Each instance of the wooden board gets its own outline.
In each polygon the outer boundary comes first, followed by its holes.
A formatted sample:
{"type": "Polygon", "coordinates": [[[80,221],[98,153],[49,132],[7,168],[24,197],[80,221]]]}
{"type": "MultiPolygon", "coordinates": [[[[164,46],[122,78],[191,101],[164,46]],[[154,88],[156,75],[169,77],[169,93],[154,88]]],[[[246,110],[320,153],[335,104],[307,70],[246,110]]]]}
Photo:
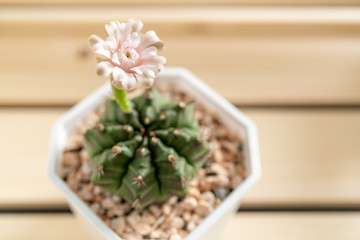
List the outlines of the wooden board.
{"type": "MultiPolygon", "coordinates": [[[[307,239],[319,239],[336,240],[341,239],[354,240],[358,240],[360,237],[359,227],[360,223],[360,215],[358,212],[354,213],[273,213],[260,213],[242,213],[238,214],[231,219],[221,234],[220,240],[261,240],[266,239],[270,240],[307,239]]],[[[69,214],[19,214],[15,215],[3,214],[0,217],[0,239],[5,239],[18,240],[29,239],[46,240],[50,239],[55,240],[65,239],[74,240],[86,240],[90,239],[73,216],[69,214]]]]}
{"type": "MultiPolygon", "coordinates": [[[[360,154],[359,142],[360,130],[360,109],[346,110],[272,110],[248,108],[244,111],[258,123],[263,173],[262,179],[246,196],[243,201],[243,207],[324,206],[360,207],[360,193],[358,189],[360,182],[359,170],[360,166],[359,158],[360,154]]],[[[13,207],[65,207],[65,201],[58,191],[50,183],[45,175],[51,123],[67,109],[60,108],[56,109],[40,108],[0,108],[0,146],[0,162],[2,169],[0,188],[4,194],[0,194],[0,208],[13,207]]]]}
{"type": "Polygon", "coordinates": [[[77,0],[73,1],[69,0],[0,0],[0,4],[5,5],[56,5],[54,6],[63,5],[104,5],[108,4],[117,5],[176,5],[174,6],[183,5],[249,5],[314,5],[336,5],[334,6],[343,5],[343,6],[350,5],[359,5],[359,0],[221,0],[223,1],[215,0],[154,0],[150,2],[145,0],[124,0],[120,1],[116,0],[104,0],[100,1],[96,0],[77,0]]]}
{"type": "Polygon", "coordinates": [[[5,7],[0,9],[0,105],[59,105],[74,104],[106,81],[94,75],[95,60],[87,45],[87,37],[94,33],[105,37],[104,24],[112,19],[125,20],[130,17],[140,18],[145,22],[146,30],[155,29],[160,37],[166,42],[166,49],[164,53],[168,60],[168,66],[180,66],[187,67],[220,93],[236,104],[255,105],[324,104],[329,105],[349,104],[360,105],[360,69],[358,65],[360,58],[360,8],[267,8],[213,7],[167,7],[135,8],[127,7],[35,8],[5,7]]]}

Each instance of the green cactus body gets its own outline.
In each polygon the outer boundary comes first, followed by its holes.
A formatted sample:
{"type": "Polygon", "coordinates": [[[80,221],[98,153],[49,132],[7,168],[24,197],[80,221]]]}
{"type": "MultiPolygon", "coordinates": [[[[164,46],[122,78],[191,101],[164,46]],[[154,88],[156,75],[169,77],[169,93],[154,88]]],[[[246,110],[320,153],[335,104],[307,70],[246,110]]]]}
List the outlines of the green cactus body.
{"type": "Polygon", "coordinates": [[[120,106],[113,100],[108,99],[105,103],[105,111],[96,127],[87,131],[83,144],[90,156],[90,163],[93,170],[92,183],[102,186],[131,203],[136,207],[144,207],[153,202],[162,201],[173,195],[183,196],[187,193],[190,181],[207,159],[209,149],[208,144],[199,140],[200,134],[198,123],[194,115],[194,104],[186,105],[182,103],[178,104],[164,97],[153,88],[131,101],[133,109],[130,113],[123,112],[120,106]]]}

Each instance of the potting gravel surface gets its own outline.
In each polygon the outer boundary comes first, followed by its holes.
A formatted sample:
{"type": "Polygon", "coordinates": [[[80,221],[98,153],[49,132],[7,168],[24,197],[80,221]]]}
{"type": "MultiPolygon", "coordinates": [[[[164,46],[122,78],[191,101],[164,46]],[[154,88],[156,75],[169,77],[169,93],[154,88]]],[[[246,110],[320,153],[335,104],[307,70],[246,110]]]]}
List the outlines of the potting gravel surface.
{"type": "MultiPolygon", "coordinates": [[[[70,188],[109,226],[122,238],[126,240],[155,239],[183,239],[200,224],[202,220],[212,212],[232,190],[242,183],[246,177],[246,173],[243,162],[242,149],[242,140],[223,124],[217,115],[211,112],[195,101],[196,106],[195,115],[199,121],[202,139],[208,141],[210,145],[210,152],[209,159],[193,179],[188,194],[184,197],[173,196],[163,203],[154,203],[143,209],[135,209],[128,203],[98,186],[92,184],[90,180],[92,173],[87,152],[82,147],[82,143],[86,130],[95,126],[103,111],[103,106],[96,112],[91,114],[78,126],[76,134],[69,139],[62,160],[61,176],[70,188]]],[[[163,85],[157,89],[164,95],[175,101],[188,103],[193,102],[192,98],[185,92],[170,86],[163,85]]]]}

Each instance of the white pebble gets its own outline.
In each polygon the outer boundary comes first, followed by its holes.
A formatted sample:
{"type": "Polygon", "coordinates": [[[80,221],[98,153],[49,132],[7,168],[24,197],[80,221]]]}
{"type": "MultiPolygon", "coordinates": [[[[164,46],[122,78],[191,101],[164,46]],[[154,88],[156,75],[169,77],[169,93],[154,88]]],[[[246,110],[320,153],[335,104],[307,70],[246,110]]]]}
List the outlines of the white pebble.
{"type": "Polygon", "coordinates": [[[115,230],[118,234],[120,234],[124,231],[126,223],[125,224],[125,219],[122,217],[117,217],[119,218],[115,218],[111,220],[110,227],[115,230]]]}
{"type": "Polygon", "coordinates": [[[179,229],[183,228],[184,224],[184,220],[182,218],[177,216],[177,217],[174,218],[171,224],[171,225],[177,229],[179,229]]]}
{"type": "Polygon", "coordinates": [[[198,204],[196,199],[193,197],[189,197],[189,196],[185,198],[183,202],[183,206],[185,210],[192,210],[196,208],[198,204]]]}

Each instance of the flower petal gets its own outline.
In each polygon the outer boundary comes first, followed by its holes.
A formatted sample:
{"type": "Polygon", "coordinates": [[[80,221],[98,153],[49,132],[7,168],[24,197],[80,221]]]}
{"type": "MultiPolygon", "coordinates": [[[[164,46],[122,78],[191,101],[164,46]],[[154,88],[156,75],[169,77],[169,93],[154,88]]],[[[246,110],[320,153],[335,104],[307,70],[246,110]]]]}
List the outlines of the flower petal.
{"type": "Polygon", "coordinates": [[[143,26],[143,23],[139,20],[135,19],[131,19],[131,17],[128,21],[128,23],[130,26],[131,24],[132,32],[140,32],[143,26]]]}
{"type": "Polygon", "coordinates": [[[116,51],[118,47],[118,43],[115,38],[115,37],[110,36],[106,39],[105,43],[106,41],[106,43],[109,47],[112,52],[115,52],[116,51]]]}
{"type": "Polygon", "coordinates": [[[96,35],[91,35],[88,39],[89,45],[92,49],[94,45],[98,43],[104,43],[104,40],[99,37],[96,35]]]}
{"type": "Polygon", "coordinates": [[[143,76],[145,75],[139,74],[134,74],[139,84],[144,87],[147,88],[151,87],[154,82],[154,78],[150,78],[143,76]]]}
{"type": "Polygon", "coordinates": [[[122,84],[124,88],[124,89],[129,90],[131,90],[135,88],[136,86],[136,79],[134,75],[132,74],[126,74],[126,77],[123,79],[122,84]]]}
{"type": "Polygon", "coordinates": [[[119,26],[119,22],[117,21],[112,21],[104,26],[106,30],[109,35],[110,36],[115,38],[116,42],[119,42],[120,36],[119,26]]]}
{"type": "Polygon", "coordinates": [[[113,67],[111,63],[107,61],[102,61],[104,62],[101,62],[97,64],[96,63],[95,70],[97,74],[98,75],[105,78],[109,76],[112,72],[113,71],[113,67]]]}
{"type": "Polygon", "coordinates": [[[154,31],[151,30],[151,31],[146,32],[143,37],[141,42],[140,42],[139,46],[137,50],[140,52],[144,50],[146,48],[152,46],[156,47],[160,47],[161,49],[162,44],[157,42],[160,42],[160,40],[154,31]]]}
{"type": "Polygon", "coordinates": [[[98,43],[94,45],[93,44],[93,49],[96,56],[97,57],[106,59],[110,59],[111,57],[111,53],[106,43],[98,43]]]}

